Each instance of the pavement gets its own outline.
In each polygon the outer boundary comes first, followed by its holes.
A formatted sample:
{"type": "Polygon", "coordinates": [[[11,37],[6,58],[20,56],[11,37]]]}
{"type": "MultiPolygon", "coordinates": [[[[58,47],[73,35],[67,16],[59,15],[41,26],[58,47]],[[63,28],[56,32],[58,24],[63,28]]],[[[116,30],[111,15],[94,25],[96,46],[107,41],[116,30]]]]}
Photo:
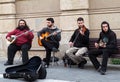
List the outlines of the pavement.
{"type": "MultiPolygon", "coordinates": [[[[69,67],[64,67],[62,60],[61,59],[58,63],[60,64],[58,65],[51,66],[45,70],[47,70],[47,75],[46,79],[40,80],[42,79],[38,79],[38,80],[34,82],[119,82],[120,80],[120,65],[118,65],[108,64],[108,69],[106,75],[100,75],[94,68],[90,61],[89,60],[87,64],[86,64],[84,69],[80,69],[76,67],[78,66],[72,66],[71,68],[69,67]]],[[[2,74],[5,73],[5,69],[10,66],[4,66],[5,61],[6,63],[6,58],[1,57],[0,60],[0,82],[26,82],[24,79],[9,79],[3,78],[2,74]]],[[[19,62],[16,58],[14,66],[15,65],[20,64],[20,60],[19,62]]]]}

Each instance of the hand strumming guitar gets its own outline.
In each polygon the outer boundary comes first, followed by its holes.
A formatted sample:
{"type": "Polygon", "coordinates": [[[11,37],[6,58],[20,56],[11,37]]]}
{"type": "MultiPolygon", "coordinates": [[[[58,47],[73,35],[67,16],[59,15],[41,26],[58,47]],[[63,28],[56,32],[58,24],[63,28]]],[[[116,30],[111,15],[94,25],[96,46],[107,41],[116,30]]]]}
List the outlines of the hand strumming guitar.
{"type": "Polygon", "coordinates": [[[12,38],[8,37],[7,36],[7,40],[11,42],[12,40],[12,38]]]}

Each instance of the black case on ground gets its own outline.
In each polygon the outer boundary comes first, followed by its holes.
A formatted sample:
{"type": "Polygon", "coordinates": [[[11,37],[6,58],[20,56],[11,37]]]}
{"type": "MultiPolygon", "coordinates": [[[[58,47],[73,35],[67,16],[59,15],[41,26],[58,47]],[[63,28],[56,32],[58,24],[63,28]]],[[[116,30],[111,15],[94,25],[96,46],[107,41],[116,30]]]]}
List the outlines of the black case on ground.
{"type": "Polygon", "coordinates": [[[46,69],[42,64],[42,61],[40,57],[36,56],[32,57],[27,63],[21,65],[9,67],[5,69],[5,73],[3,75],[4,78],[8,78],[12,79],[23,78],[28,81],[35,81],[37,79],[45,79],[47,74],[46,69]]]}

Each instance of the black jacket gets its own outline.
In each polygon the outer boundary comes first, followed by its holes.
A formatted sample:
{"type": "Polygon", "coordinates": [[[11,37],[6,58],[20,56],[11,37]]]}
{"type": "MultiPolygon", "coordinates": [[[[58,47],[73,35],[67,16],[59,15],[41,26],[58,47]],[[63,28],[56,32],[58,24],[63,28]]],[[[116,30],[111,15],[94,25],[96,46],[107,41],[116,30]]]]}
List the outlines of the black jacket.
{"type": "Polygon", "coordinates": [[[90,34],[88,29],[86,29],[85,34],[85,35],[80,34],[79,29],[80,28],[76,29],[71,37],[70,41],[68,42],[73,42],[75,44],[72,46],[80,48],[81,47],[89,47],[89,34],[90,34]]]}
{"type": "Polygon", "coordinates": [[[98,44],[100,41],[101,40],[106,43],[106,47],[104,48],[109,49],[117,49],[117,43],[116,34],[111,30],[109,29],[111,28],[108,28],[108,32],[104,32],[103,29],[100,33],[99,38],[97,42],[98,44]]]}

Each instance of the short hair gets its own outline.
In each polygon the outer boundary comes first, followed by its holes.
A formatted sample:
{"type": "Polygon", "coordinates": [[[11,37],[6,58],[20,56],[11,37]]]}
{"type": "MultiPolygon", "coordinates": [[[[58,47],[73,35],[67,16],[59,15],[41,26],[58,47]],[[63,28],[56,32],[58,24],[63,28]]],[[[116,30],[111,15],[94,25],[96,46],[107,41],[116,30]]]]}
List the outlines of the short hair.
{"type": "Polygon", "coordinates": [[[48,18],[45,20],[50,21],[53,23],[54,23],[54,19],[52,18],[48,18]]]}
{"type": "Polygon", "coordinates": [[[85,20],[81,17],[80,17],[76,20],[79,21],[83,21],[85,20]]]}
{"type": "Polygon", "coordinates": [[[109,28],[109,23],[107,21],[103,21],[101,24],[101,28],[103,24],[107,24],[109,28]]]}

